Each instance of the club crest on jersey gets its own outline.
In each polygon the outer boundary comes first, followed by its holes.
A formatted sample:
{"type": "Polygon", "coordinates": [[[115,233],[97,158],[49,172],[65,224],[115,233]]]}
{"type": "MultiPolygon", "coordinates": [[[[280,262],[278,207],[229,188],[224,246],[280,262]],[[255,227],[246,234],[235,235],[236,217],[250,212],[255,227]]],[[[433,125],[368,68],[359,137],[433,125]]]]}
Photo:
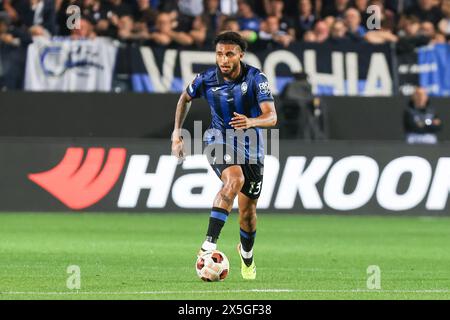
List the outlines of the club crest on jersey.
{"type": "Polygon", "coordinates": [[[270,92],[269,84],[266,80],[266,82],[259,83],[259,88],[260,94],[264,95],[268,95],[272,92],[270,92]]]}
{"type": "Polygon", "coordinates": [[[245,94],[247,92],[248,86],[246,82],[243,82],[241,85],[241,90],[242,94],[245,94]]]}

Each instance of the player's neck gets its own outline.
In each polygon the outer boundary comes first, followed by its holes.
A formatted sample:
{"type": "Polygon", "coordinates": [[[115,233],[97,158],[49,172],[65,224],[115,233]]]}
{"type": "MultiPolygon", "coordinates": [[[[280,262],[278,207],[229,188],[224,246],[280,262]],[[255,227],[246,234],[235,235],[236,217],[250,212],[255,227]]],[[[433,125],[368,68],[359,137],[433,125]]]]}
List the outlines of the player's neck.
{"type": "Polygon", "coordinates": [[[235,80],[240,76],[242,67],[240,62],[239,64],[235,71],[229,76],[227,76],[223,75],[224,80],[229,81],[233,81],[235,80]]]}

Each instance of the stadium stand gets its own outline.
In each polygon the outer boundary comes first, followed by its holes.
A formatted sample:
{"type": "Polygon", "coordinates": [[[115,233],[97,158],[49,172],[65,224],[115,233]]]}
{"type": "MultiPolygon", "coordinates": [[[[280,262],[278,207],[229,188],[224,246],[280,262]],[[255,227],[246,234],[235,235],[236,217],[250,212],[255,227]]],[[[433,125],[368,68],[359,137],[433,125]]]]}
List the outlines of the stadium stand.
{"type": "Polygon", "coordinates": [[[395,41],[396,38],[386,34],[400,35],[406,18],[417,17],[420,30],[428,35],[439,35],[437,41],[442,42],[449,33],[449,1],[425,0],[414,1],[350,0],[323,1],[305,0],[294,1],[284,0],[268,0],[254,1],[248,0],[230,1],[208,0],[187,1],[123,0],[10,0],[3,0],[0,9],[4,11],[11,20],[8,25],[33,35],[49,36],[54,35],[69,36],[71,33],[66,24],[68,16],[67,8],[72,5],[78,6],[82,17],[93,30],[93,35],[106,36],[124,40],[155,41],[160,44],[158,34],[163,23],[159,19],[168,15],[171,27],[162,32],[168,38],[161,44],[168,45],[174,44],[201,46],[205,45],[206,34],[217,32],[226,17],[237,17],[241,31],[251,30],[255,32],[254,41],[267,39],[268,34],[287,33],[301,41],[307,31],[315,30],[315,25],[322,20],[331,28],[336,20],[344,20],[345,37],[353,38],[355,34],[370,42],[379,42],[385,40],[395,41]],[[371,5],[379,6],[376,13],[383,22],[385,34],[363,37],[367,32],[367,22],[370,17],[366,10],[371,5]],[[188,40],[178,42],[173,39],[172,31],[182,33],[188,40]],[[228,6],[238,7],[237,14],[230,14],[233,10],[224,9],[228,6]],[[279,28],[270,28],[271,23],[276,25],[274,15],[278,18],[279,28]]]}
{"type": "MultiPolygon", "coordinates": [[[[217,34],[226,30],[238,31],[249,43],[249,63],[260,67],[268,75],[275,96],[281,95],[281,107],[289,84],[296,88],[296,74],[303,73],[309,78],[310,94],[314,96],[303,110],[303,118],[318,122],[319,133],[305,133],[309,129],[289,116],[297,114],[292,99],[286,103],[286,122],[292,130],[291,137],[313,136],[352,139],[352,133],[345,131],[329,131],[324,124],[325,102],[320,96],[410,96],[420,84],[430,96],[445,97],[450,95],[449,71],[450,57],[447,53],[450,39],[450,0],[221,0],[0,0],[0,90],[54,91],[179,93],[191,78],[205,68],[201,64],[215,64],[209,53],[213,52],[212,41],[217,34]],[[98,71],[87,72],[84,67],[91,67],[98,71]],[[87,45],[83,45],[83,40],[93,40],[87,45]],[[314,112],[321,114],[319,118],[314,118],[314,112]],[[347,132],[344,136],[335,132],[347,132]]],[[[338,100],[332,100],[331,112],[342,105],[338,100]]],[[[394,107],[397,115],[405,104],[402,102],[394,107]]],[[[447,115],[445,110],[440,113],[445,124],[447,115]]],[[[383,133],[377,132],[361,136],[372,137],[383,133]]],[[[443,137],[448,137],[447,130],[444,125],[443,137]]],[[[333,121],[340,117],[334,113],[333,121]]],[[[400,137],[397,131],[392,137],[400,137]]]]}
{"type": "Polygon", "coordinates": [[[0,76],[0,84],[3,89],[23,89],[23,80],[18,77],[24,73],[27,48],[33,37],[48,39],[56,37],[67,37],[73,40],[106,37],[119,40],[122,48],[127,45],[190,50],[211,50],[213,36],[225,30],[238,31],[249,43],[250,52],[288,48],[301,44],[322,43],[363,46],[367,43],[374,44],[394,44],[398,55],[412,55],[417,48],[428,45],[444,44],[450,40],[450,0],[396,0],[392,1],[374,0],[260,0],[195,0],[187,1],[125,0],[1,0],[0,5],[0,55],[3,67],[0,76]],[[74,14],[81,17],[75,29],[69,24],[74,22],[74,14]]]}

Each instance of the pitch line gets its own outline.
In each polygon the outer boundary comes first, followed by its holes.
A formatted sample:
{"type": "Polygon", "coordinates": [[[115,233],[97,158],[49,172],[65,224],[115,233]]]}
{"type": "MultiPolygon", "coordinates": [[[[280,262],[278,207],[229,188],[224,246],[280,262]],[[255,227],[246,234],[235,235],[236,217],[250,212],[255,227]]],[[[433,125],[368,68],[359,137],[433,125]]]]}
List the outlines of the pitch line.
{"type": "Polygon", "coordinates": [[[200,290],[178,291],[147,291],[125,292],[92,292],[78,291],[56,292],[0,292],[0,296],[5,295],[154,295],[177,294],[200,294],[223,293],[397,293],[401,294],[406,293],[450,293],[450,289],[443,289],[403,290],[399,289],[387,290],[375,289],[373,290],[365,289],[331,290],[323,289],[249,289],[238,289],[234,290],[200,290]]]}

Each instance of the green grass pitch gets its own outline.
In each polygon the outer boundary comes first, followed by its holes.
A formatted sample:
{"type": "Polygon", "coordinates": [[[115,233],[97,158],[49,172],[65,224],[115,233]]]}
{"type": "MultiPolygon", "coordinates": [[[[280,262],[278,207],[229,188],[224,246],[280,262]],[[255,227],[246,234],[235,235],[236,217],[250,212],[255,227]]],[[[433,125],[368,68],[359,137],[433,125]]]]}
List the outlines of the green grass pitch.
{"type": "Polygon", "coordinates": [[[53,214],[0,214],[0,299],[265,299],[450,299],[450,218],[444,218],[304,215],[280,214],[259,214],[255,253],[257,280],[245,281],[240,278],[239,259],[235,247],[239,240],[239,230],[235,210],[230,216],[219,240],[219,248],[230,258],[230,275],[223,283],[203,283],[194,272],[195,257],[207,229],[208,215],[207,211],[203,214],[109,214],[75,213],[53,214]],[[78,265],[81,271],[81,289],[69,290],[66,285],[68,265],[78,265]],[[375,264],[381,269],[381,289],[367,289],[367,267],[375,264]]]}

